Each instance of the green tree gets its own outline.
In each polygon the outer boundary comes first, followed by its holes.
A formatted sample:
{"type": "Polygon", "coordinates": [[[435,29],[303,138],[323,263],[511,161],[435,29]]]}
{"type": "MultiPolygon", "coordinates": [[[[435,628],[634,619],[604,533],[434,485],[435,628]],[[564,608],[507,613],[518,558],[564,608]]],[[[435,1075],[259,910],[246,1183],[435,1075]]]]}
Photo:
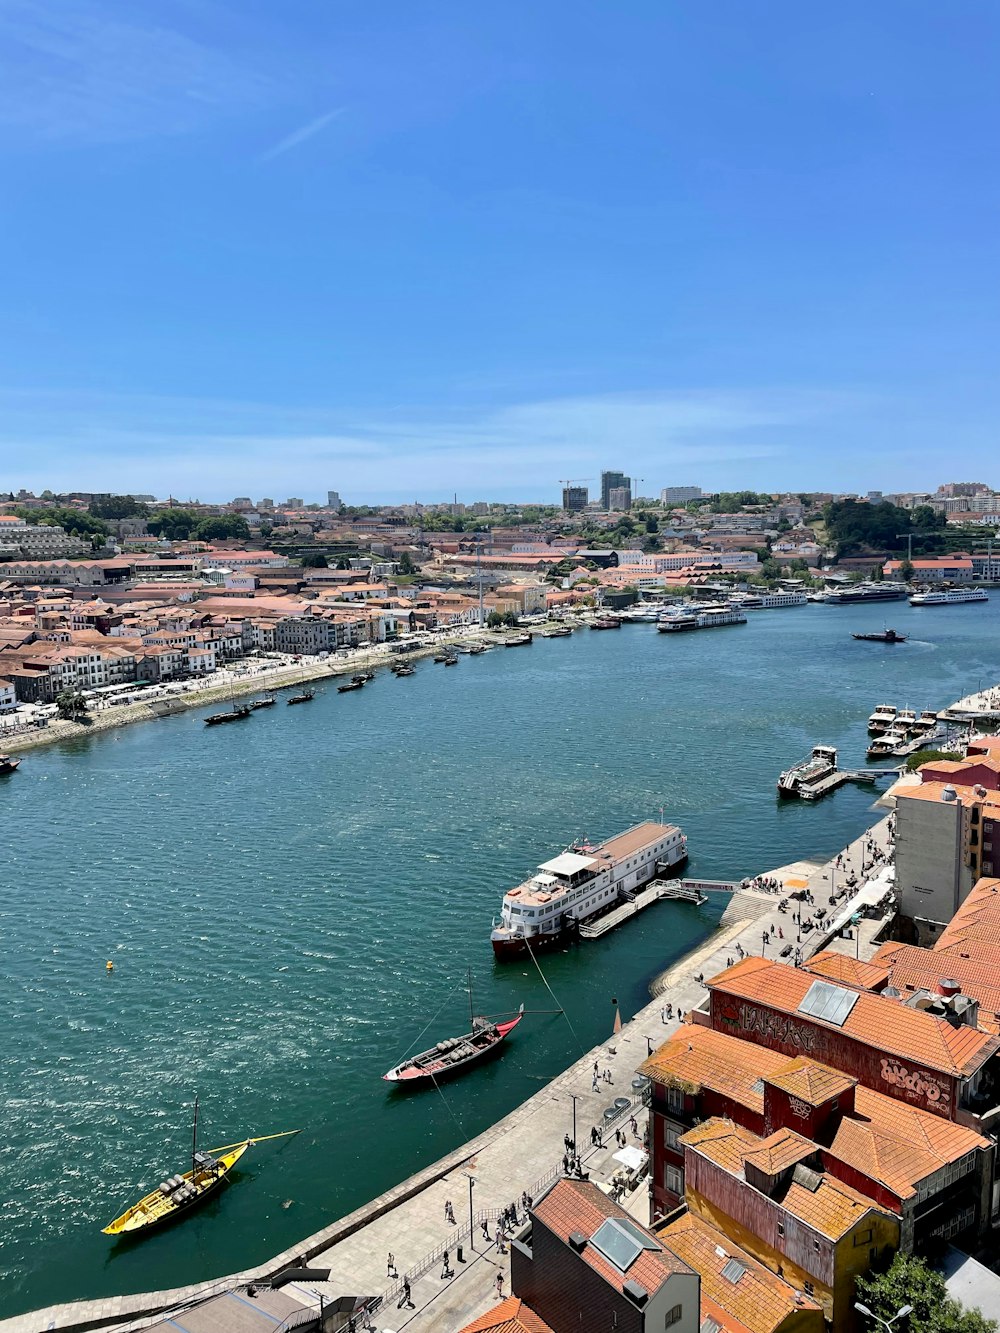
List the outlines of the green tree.
{"type": "Polygon", "coordinates": [[[901,578],[905,581],[909,582],[913,579],[915,572],[912,562],[907,558],[902,561],[899,573],[901,578]]]}
{"type": "Polygon", "coordinates": [[[68,689],[60,692],[55,700],[59,716],[70,721],[88,714],[88,703],[82,692],[68,689]]]}
{"type": "Polygon", "coordinates": [[[914,508],[911,515],[913,528],[925,531],[934,531],[946,527],[946,515],[938,512],[931,505],[919,505],[914,508]]]}
{"type": "Polygon", "coordinates": [[[337,561],[336,568],[341,571],[350,570],[350,562],[347,556],[342,555],[337,561]]]}
{"type": "Polygon", "coordinates": [[[155,535],[171,541],[188,539],[198,522],[198,518],[192,511],[182,508],[168,508],[153,514],[147,521],[148,530],[155,535]]]}
{"type": "Polygon", "coordinates": [[[81,510],[59,506],[41,511],[21,508],[15,510],[15,513],[29,523],[41,526],[59,526],[67,532],[81,537],[97,535],[103,537],[110,532],[107,523],[81,510]]]}
{"type": "Polygon", "coordinates": [[[512,627],[517,626],[518,622],[518,616],[514,611],[500,612],[494,609],[489,612],[486,619],[486,623],[489,628],[498,628],[507,626],[512,627]]]}
{"type": "Polygon", "coordinates": [[[398,562],[398,574],[405,576],[409,576],[416,573],[416,567],[409,552],[405,550],[400,554],[398,562]]]}
{"type": "Polygon", "coordinates": [[[906,760],[906,770],[912,772],[924,764],[943,760],[950,761],[961,761],[962,755],[957,752],[950,752],[933,749],[924,749],[909,755],[906,760]]]}
{"type": "Polygon", "coordinates": [[[89,513],[95,517],[114,520],[146,515],[148,511],[147,505],[134,499],[131,495],[100,494],[93,497],[89,506],[89,513]]]}
{"type": "Polygon", "coordinates": [[[203,541],[245,539],[251,534],[245,518],[237,513],[220,516],[207,518],[196,523],[192,534],[196,540],[203,541]]]}
{"type": "MultiPolygon", "coordinates": [[[[879,1319],[891,1321],[904,1306],[912,1307],[904,1325],[906,1333],[996,1333],[997,1324],[976,1311],[966,1310],[948,1294],[943,1277],[920,1259],[897,1253],[888,1271],[867,1278],[857,1277],[856,1282],[856,1298],[879,1319]]],[[[870,1333],[880,1333],[880,1326],[873,1320],[869,1322],[870,1333]]]]}
{"type": "Polygon", "coordinates": [[[328,563],[327,556],[321,552],[309,552],[302,557],[302,566],[306,568],[328,568],[328,563]]]}

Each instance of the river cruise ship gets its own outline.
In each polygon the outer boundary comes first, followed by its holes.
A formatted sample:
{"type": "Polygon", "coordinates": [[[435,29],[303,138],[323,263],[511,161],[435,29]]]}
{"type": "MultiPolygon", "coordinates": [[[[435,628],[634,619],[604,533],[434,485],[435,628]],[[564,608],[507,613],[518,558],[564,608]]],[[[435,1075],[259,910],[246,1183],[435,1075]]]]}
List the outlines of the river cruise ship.
{"type": "Polygon", "coordinates": [[[647,821],[601,844],[578,843],[538,867],[536,874],[504,896],[499,924],[495,922],[490,939],[497,959],[523,957],[530,945],[531,952],[556,946],[575,935],[582,924],[628,900],[648,881],[681,868],[687,859],[686,839],[680,827],[647,821]]]}
{"type": "Polygon", "coordinates": [[[842,605],[876,601],[901,600],[909,595],[910,587],[904,583],[885,581],[881,582],[865,582],[826,592],[823,598],[827,605],[842,605]]]}
{"type": "Polygon", "coordinates": [[[807,593],[800,591],[768,591],[770,592],[738,594],[732,598],[732,604],[736,605],[743,610],[753,610],[806,605],[808,601],[807,593]]]}
{"type": "Polygon", "coordinates": [[[705,606],[695,610],[672,613],[663,616],[658,620],[657,628],[659,632],[668,633],[747,623],[747,616],[739,607],[723,604],[705,606]]]}
{"type": "Polygon", "coordinates": [[[988,594],[981,588],[953,588],[945,590],[920,592],[911,596],[909,600],[911,606],[935,606],[988,601],[988,594]]]}

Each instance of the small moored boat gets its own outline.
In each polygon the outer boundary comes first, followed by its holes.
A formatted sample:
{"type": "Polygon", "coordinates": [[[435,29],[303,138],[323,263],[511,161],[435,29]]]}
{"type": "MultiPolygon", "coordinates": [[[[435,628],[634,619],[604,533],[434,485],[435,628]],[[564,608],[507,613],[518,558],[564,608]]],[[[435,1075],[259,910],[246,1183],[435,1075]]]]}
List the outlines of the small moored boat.
{"type": "Polygon", "coordinates": [[[4,754],[0,754],[0,774],[9,773],[15,771],[21,762],[19,758],[4,754]]]}
{"type": "Polygon", "coordinates": [[[463,1071],[472,1064],[498,1052],[503,1041],[521,1021],[524,1009],[523,1002],[514,1018],[499,1022],[472,1013],[472,996],[470,979],[470,1014],[472,1030],[460,1036],[446,1039],[415,1056],[405,1060],[382,1076],[385,1082],[409,1087],[435,1082],[463,1071]]]}
{"type": "Polygon", "coordinates": [[[364,679],[358,678],[354,678],[350,681],[338,686],[337,689],[339,693],[355,691],[362,689],[366,683],[364,679]]]}
{"type": "Polygon", "coordinates": [[[198,1102],[196,1097],[195,1104],[191,1164],[190,1171],[172,1176],[102,1229],[105,1234],[114,1236],[133,1235],[177,1219],[213,1194],[224,1184],[232,1169],[251,1146],[267,1140],[293,1136],[299,1130],[245,1139],[218,1149],[203,1151],[197,1150],[197,1128],[198,1102]]]}
{"type": "Polygon", "coordinates": [[[287,701],[288,705],[300,704],[310,701],[314,698],[314,691],[309,689],[289,697],[287,701]]]}
{"type": "Polygon", "coordinates": [[[244,719],[250,716],[252,706],[244,704],[242,705],[234,705],[231,710],[206,716],[204,720],[206,725],[210,726],[228,723],[244,719]]]}

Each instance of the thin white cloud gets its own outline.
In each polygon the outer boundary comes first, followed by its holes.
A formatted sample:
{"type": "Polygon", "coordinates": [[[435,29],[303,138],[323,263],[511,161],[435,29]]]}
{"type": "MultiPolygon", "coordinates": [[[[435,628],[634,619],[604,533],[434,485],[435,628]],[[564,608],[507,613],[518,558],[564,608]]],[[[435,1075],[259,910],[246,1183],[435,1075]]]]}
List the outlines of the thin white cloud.
{"type": "Polygon", "coordinates": [[[501,494],[555,495],[558,477],[597,475],[603,467],[616,466],[647,481],[647,491],[684,472],[707,485],[715,477],[731,477],[734,485],[765,466],[783,474],[816,423],[827,428],[859,405],[859,396],[826,391],[676,392],[593,395],[489,407],[372,413],[260,403],[62,394],[41,395],[0,388],[0,489],[114,489],[226,499],[232,494],[318,494],[332,486],[355,495],[393,497],[459,490],[478,498],[501,494]]]}
{"type": "Polygon", "coordinates": [[[320,132],[334,120],[342,115],[347,108],[338,107],[299,127],[261,155],[258,160],[262,163],[270,161],[303,143],[320,132]]]}
{"type": "Polygon", "coordinates": [[[0,59],[4,71],[0,86],[0,126],[24,139],[118,142],[193,131],[217,116],[271,104],[284,93],[274,80],[243,58],[165,22],[162,10],[138,0],[124,7],[109,0],[4,0],[0,6],[0,59]]]}

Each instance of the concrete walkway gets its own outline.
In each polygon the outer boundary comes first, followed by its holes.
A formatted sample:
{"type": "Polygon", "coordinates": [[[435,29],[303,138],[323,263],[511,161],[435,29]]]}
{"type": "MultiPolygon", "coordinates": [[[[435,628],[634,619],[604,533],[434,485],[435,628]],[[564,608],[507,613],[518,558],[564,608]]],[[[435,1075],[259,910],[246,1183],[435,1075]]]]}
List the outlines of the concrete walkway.
{"type": "MultiPolygon", "coordinates": [[[[259,1268],[232,1277],[230,1284],[265,1279],[306,1256],[313,1265],[332,1269],[331,1280],[314,1289],[330,1297],[346,1293],[385,1294],[389,1297],[373,1323],[378,1329],[417,1332],[457,1327],[490,1307],[497,1272],[502,1270],[509,1293],[509,1257],[497,1254],[495,1244],[474,1251],[463,1241],[465,1263],[458,1265],[455,1249],[461,1229],[468,1229],[470,1175],[474,1212],[516,1203],[520,1215],[522,1191],[534,1192],[561,1172],[565,1136],[573,1133],[574,1118],[583,1167],[598,1179],[610,1179],[616,1145],[612,1131],[601,1149],[590,1148],[590,1127],[604,1124],[604,1112],[618,1096],[635,1096],[631,1083],[638,1065],[678,1027],[678,1017],[703,1001],[706,991],[698,976],[711,977],[743,952],[777,958],[785,943],[798,944],[805,958],[826,944],[821,926],[799,932],[791,911],[778,913],[779,894],[739,894],[752,908],[751,919],[732,923],[665,975],[666,989],[621,1029],[482,1135],[394,1190],[259,1268]],[[398,1285],[387,1278],[387,1255],[393,1252],[399,1276],[411,1275],[413,1309],[397,1309],[398,1285]],[[447,1246],[454,1277],[441,1278],[440,1251],[447,1246]],[[456,1222],[446,1220],[445,1201],[452,1202],[456,1222]],[[673,1019],[664,1018],[667,1003],[673,1005],[673,1019]],[[774,939],[762,938],[774,927],[774,939]]],[[[59,1306],[0,1322],[0,1333],[27,1333],[125,1323],[163,1311],[170,1303],[221,1290],[219,1283],[207,1283],[175,1293],[153,1293],[59,1306]]],[[[889,845],[888,817],[847,847],[838,868],[836,859],[801,877],[782,870],[783,881],[801,880],[814,901],[803,904],[803,919],[824,908],[831,914],[831,891],[841,894],[852,871],[860,878],[871,873],[874,848],[883,853],[889,845]]],[[[636,1111],[636,1134],[626,1118],[624,1125],[630,1143],[642,1142],[646,1112],[636,1111]]]]}

